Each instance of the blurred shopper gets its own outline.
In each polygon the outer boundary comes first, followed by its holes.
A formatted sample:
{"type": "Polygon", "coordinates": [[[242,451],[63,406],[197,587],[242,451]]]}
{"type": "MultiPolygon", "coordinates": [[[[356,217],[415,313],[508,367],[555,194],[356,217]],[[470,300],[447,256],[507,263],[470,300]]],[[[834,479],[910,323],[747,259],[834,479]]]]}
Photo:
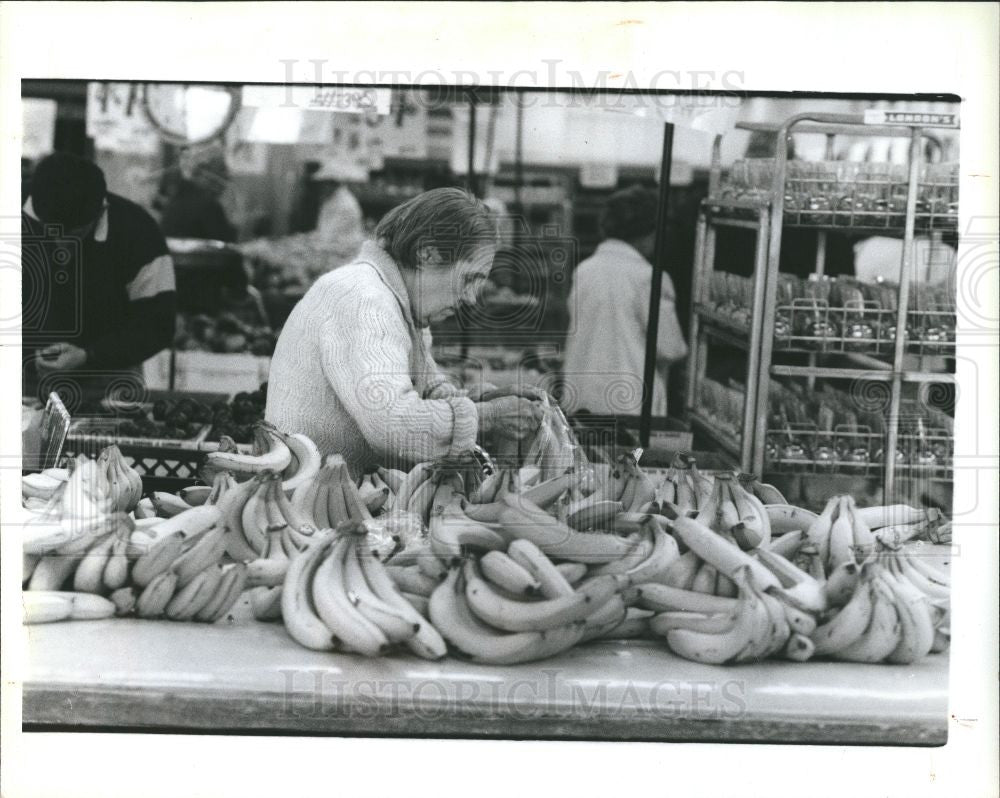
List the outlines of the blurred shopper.
{"type": "Polygon", "coordinates": [[[216,240],[230,243],[236,241],[236,230],[230,221],[220,199],[229,184],[229,174],[224,155],[221,151],[207,155],[182,157],[182,178],[172,192],[162,212],[161,227],[165,236],[172,238],[187,238],[216,240]]]}
{"type": "Polygon", "coordinates": [[[90,393],[119,378],[122,371],[139,371],[142,362],[171,344],[175,317],[175,275],[164,237],[153,218],[140,206],[107,190],[103,171],[93,163],[70,154],[56,153],[39,162],[33,174],[30,195],[22,207],[22,243],[24,270],[22,297],[25,394],[38,390],[45,394],[45,377],[60,373],[78,382],[79,393],[90,393]]]}
{"type": "MultiPolygon", "coordinates": [[[[654,190],[636,186],[611,195],[601,224],[605,239],[591,256],[577,266],[568,300],[570,321],[564,364],[562,404],[569,413],[585,410],[598,415],[640,415],[642,406],[644,363],[654,254],[658,197],[654,190]]],[[[670,365],[684,358],[688,350],[677,318],[673,285],[669,275],[663,274],[652,410],[654,416],[667,416],[667,377],[670,365]]]]}
{"type": "Polygon", "coordinates": [[[325,198],[321,207],[316,228],[317,237],[324,246],[347,263],[358,254],[365,239],[364,216],[360,205],[345,183],[365,180],[366,174],[349,164],[334,160],[326,163],[312,176],[312,180],[321,182],[325,198]]]}

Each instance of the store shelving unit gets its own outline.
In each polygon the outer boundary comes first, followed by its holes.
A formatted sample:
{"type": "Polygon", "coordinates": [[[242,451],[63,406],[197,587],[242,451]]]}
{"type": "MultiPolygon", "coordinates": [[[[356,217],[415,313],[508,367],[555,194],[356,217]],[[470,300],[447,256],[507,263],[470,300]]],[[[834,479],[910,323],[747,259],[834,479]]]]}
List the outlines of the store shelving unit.
{"type": "Polygon", "coordinates": [[[883,475],[883,495],[890,501],[900,476],[950,481],[951,434],[905,405],[905,384],[935,385],[953,382],[953,375],[939,362],[954,357],[954,295],[926,301],[926,286],[916,290],[914,243],[917,233],[934,237],[957,224],[957,168],[949,164],[923,164],[924,143],[941,144],[926,127],[958,127],[954,117],[904,119],[902,124],[871,124],[873,114],[802,113],[778,125],[738,124],[737,128],[773,134],[778,144],[774,159],[754,159],[737,164],[748,172],[743,186],[733,172],[724,184],[720,160],[721,136],[715,139],[708,198],[703,202],[697,226],[690,337],[693,343],[686,395],[687,417],[694,427],[740,460],[741,469],[758,474],[779,472],[883,475]],[[891,237],[903,240],[898,284],[880,294],[893,300],[884,304],[866,299],[838,304],[821,297],[778,299],[783,278],[779,271],[783,229],[795,227],[816,231],[817,249],[814,273],[817,286],[823,282],[827,236],[834,232],[891,237]],[[852,381],[852,394],[872,382],[882,385],[874,392],[887,401],[883,430],[856,425],[822,430],[814,423],[772,428],[772,381],[800,380],[811,390],[819,379],[852,381]],[[716,231],[727,226],[755,231],[755,264],[740,313],[712,305],[716,231]],[[707,384],[706,367],[717,343],[747,353],[741,419],[728,418],[733,434],[722,431],[726,424],[708,415],[703,399],[707,384]],[[909,137],[908,165],[862,164],[833,160],[835,138],[843,136],[909,137]],[[825,162],[789,162],[785,144],[793,133],[822,133],[828,142],[825,162]],[[794,353],[808,365],[781,364],[784,353],[794,353]]]}

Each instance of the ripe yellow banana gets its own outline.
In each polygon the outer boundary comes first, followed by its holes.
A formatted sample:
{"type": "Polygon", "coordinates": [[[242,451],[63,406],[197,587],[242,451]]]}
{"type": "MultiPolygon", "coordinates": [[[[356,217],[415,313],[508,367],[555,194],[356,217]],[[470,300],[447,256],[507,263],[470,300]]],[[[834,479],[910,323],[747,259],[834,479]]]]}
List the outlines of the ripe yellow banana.
{"type": "Polygon", "coordinates": [[[103,586],[102,575],[118,537],[113,532],[96,541],[80,559],[73,575],[73,588],[74,592],[101,593],[103,586]]]}
{"type": "Polygon", "coordinates": [[[182,589],[198,575],[210,567],[218,564],[225,553],[227,541],[224,526],[217,525],[206,532],[189,548],[172,563],[171,568],[178,576],[177,588],[182,589]]]}
{"type": "MultiPolygon", "coordinates": [[[[554,569],[565,581],[569,586],[574,587],[589,573],[590,569],[585,564],[579,563],[568,562],[562,563],[554,564],[554,569]]],[[[552,593],[551,588],[548,593],[543,586],[541,589],[542,595],[551,598],[559,592],[552,593]]],[[[530,541],[520,541],[531,546],[530,541]]],[[[510,545],[512,546],[519,541],[515,541],[510,545]]],[[[553,564],[546,558],[547,562],[551,565],[553,564]]],[[[538,549],[539,555],[544,556],[538,549]]]]}
{"type": "Polygon", "coordinates": [[[406,620],[416,626],[416,633],[406,641],[407,647],[415,654],[426,659],[435,660],[444,656],[447,652],[446,643],[428,619],[426,612],[428,603],[426,597],[400,593],[382,563],[377,560],[365,543],[358,546],[358,558],[366,581],[377,597],[390,606],[406,620]]]}
{"type": "Polygon", "coordinates": [[[701,559],[713,565],[719,571],[735,581],[735,573],[742,568],[747,568],[756,584],[762,589],[781,586],[778,580],[763,564],[703,525],[692,519],[681,518],[673,522],[674,535],[701,559]]]}
{"type": "Polygon", "coordinates": [[[229,471],[237,475],[248,477],[267,471],[281,474],[291,464],[291,452],[272,425],[260,424],[257,428],[266,435],[269,448],[261,454],[244,454],[237,452],[214,451],[207,454],[206,465],[210,471],[229,471]]]}
{"type": "Polygon", "coordinates": [[[190,620],[211,600],[222,581],[223,573],[221,568],[216,563],[212,563],[189,579],[182,586],[179,578],[175,589],[175,593],[165,610],[166,617],[172,620],[183,621],[190,620]]]}
{"type": "Polygon", "coordinates": [[[281,489],[287,492],[293,491],[301,484],[314,478],[322,464],[322,457],[315,443],[307,436],[301,433],[286,434],[276,430],[275,433],[288,449],[290,453],[290,463],[281,473],[281,489]]]}
{"type": "Polygon", "coordinates": [[[902,638],[902,628],[892,595],[880,579],[876,578],[871,581],[871,589],[873,600],[872,611],[868,626],[857,640],[832,654],[834,658],[851,661],[874,663],[883,661],[897,648],[902,638]]]}
{"type": "Polygon", "coordinates": [[[516,498],[508,498],[509,507],[501,512],[501,521],[510,534],[519,538],[529,539],[550,557],[590,564],[611,562],[625,556],[632,546],[626,541],[613,535],[580,533],[553,518],[538,508],[516,498]]]}
{"type": "Polygon", "coordinates": [[[840,496],[834,496],[828,501],[820,515],[807,527],[805,537],[807,542],[816,547],[821,562],[828,563],[830,559],[830,539],[834,516],[839,508],[840,496]]]}
{"type": "Polygon", "coordinates": [[[22,594],[22,602],[24,611],[23,623],[29,625],[68,620],[72,612],[72,600],[56,591],[30,591],[22,594]]]}
{"type": "Polygon", "coordinates": [[[372,657],[382,654],[389,646],[389,640],[381,630],[360,612],[345,590],[344,569],[346,558],[352,547],[349,533],[338,533],[331,546],[330,550],[317,570],[312,583],[312,594],[317,613],[332,633],[339,646],[345,650],[372,657]]]}
{"type": "Polygon", "coordinates": [[[81,555],[69,555],[54,553],[48,553],[42,557],[36,565],[28,584],[28,591],[59,591],[71,577],[81,559],[81,555]]]}
{"type": "Polygon", "coordinates": [[[136,602],[136,614],[141,618],[156,618],[162,616],[175,591],[177,578],[175,573],[165,570],[150,579],[145,585],[136,602]]]}
{"type": "Polygon", "coordinates": [[[399,509],[408,510],[413,493],[422,483],[431,478],[433,467],[430,462],[419,463],[400,480],[396,493],[396,505],[399,509]]]}
{"type": "Polygon", "coordinates": [[[772,547],[788,535],[796,532],[804,533],[819,516],[802,508],[785,504],[764,504],[764,510],[767,515],[772,535],[772,547]]]}
{"type": "Polygon", "coordinates": [[[640,606],[657,612],[670,612],[675,611],[692,612],[709,615],[736,612],[738,600],[731,598],[726,598],[673,587],[657,583],[645,583],[637,585],[638,594],[637,601],[640,606]]]}
{"type": "Polygon", "coordinates": [[[237,563],[222,568],[222,576],[214,594],[204,606],[194,614],[194,619],[201,622],[214,623],[226,616],[232,609],[242,594],[246,586],[247,563],[237,563]]]}
{"type": "Polygon", "coordinates": [[[377,474],[390,489],[394,496],[398,497],[402,482],[406,475],[406,472],[394,468],[378,467],[377,474]]]}
{"type": "Polygon", "coordinates": [[[150,584],[154,578],[168,571],[181,554],[184,546],[185,536],[183,532],[178,531],[159,540],[137,559],[133,566],[131,578],[134,584],[143,589],[150,584]]]}
{"type": "Polygon", "coordinates": [[[333,634],[319,616],[312,598],[312,586],[317,570],[328,553],[333,541],[334,532],[322,532],[317,534],[312,542],[290,561],[283,585],[281,607],[284,626],[293,639],[301,645],[314,650],[334,650],[333,634]]]}
{"type": "MultiPolygon", "coordinates": [[[[430,597],[429,608],[430,618],[435,627],[456,651],[474,661],[495,664],[511,664],[529,661],[546,656],[543,645],[546,641],[546,633],[555,638],[561,636],[558,630],[548,633],[535,631],[531,632],[507,633],[501,632],[480,621],[466,604],[464,584],[458,568],[453,568],[444,582],[439,585],[430,597]]],[[[579,624],[581,637],[583,624],[579,624]]]]}
{"type": "Polygon", "coordinates": [[[540,593],[541,586],[537,579],[525,568],[503,551],[489,551],[480,558],[479,565],[486,580],[509,593],[530,596],[540,593]]]}
{"type": "Polygon", "coordinates": [[[583,583],[573,594],[537,601],[515,601],[502,596],[480,577],[472,561],[467,561],[464,566],[465,592],[467,602],[472,610],[481,620],[497,629],[514,632],[523,631],[541,631],[551,629],[584,619],[613,596],[617,589],[617,581],[613,576],[596,577],[583,583]]]}
{"type": "Polygon", "coordinates": [[[658,578],[660,582],[671,587],[684,590],[690,590],[694,579],[702,563],[696,552],[690,550],[674,559],[658,578]]]}
{"type": "Polygon", "coordinates": [[[723,664],[746,656],[753,651],[756,637],[768,629],[769,619],[766,607],[757,595],[747,588],[747,576],[744,568],[733,576],[740,588],[735,624],[731,628],[719,633],[698,632],[687,629],[673,629],[668,631],[666,637],[668,645],[673,652],[687,659],[708,664],[723,664]]]}
{"type": "Polygon", "coordinates": [[[865,578],[863,573],[863,578],[850,600],[829,620],[816,628],[811,637],[815,645],[815,656],[834,656],[858,640],[867,628],[871,620],[874,602],[871,579],[865,578]]]}
{"type": "Polygon", "coordinates": [[[900,664],[911,664],[922,659],[930,653],[934,644],[935,629],[928,599],[916,588],[883,569],[878,576],[892,594],[900,621],[900,641],[896,648],[885,658],[888,662],[900,664]]]}
{"type": "Polygon", "coordinates": [[[472,549],[489,551],[506,549],[507,543],[505,538],[482,524],[466,516],[457,504],[451,504],[438,514],[432,514],[429,520],[429,540],[431,548],[435,555],[445,563],[450,563],[461,558],[467,550],[472,549]]]}
{"type": "Polygon", "coordinates": [[[847,603],[856,590],[860,577],[860,567],[854,562],[848,562],[840,565],[831,572],[824,585],[824,594],[825,592],[828,607],[840,607],[847,603]]]}
{"type": "Polygon", "coordinates": [[[263,586],[252,588],[249,592],[252,614],[255,619],[263,622],[281,620],[281,605],[282,589],[280,585],[271,587],[263,586]]]}

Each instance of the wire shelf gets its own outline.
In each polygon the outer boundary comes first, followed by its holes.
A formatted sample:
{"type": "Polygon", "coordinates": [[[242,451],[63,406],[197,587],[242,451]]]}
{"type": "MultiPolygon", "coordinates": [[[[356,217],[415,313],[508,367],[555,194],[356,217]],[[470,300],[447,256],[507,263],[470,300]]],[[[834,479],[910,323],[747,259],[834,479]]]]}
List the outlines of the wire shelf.
{"type": "MultiPolygon", "coordinates": [[[[788,161],[784,188],[784,209],[783,222],[786,226],[854,229],[868,232],[904,230],[908,185],[905,165],[838,161],[788,161]]],[[[771,199],[775,164],[774,159],[745,159],[735,162],[714,196],[707,198],[707,206],[716,215],[752,218],[759,207],[771,199]]],[[[958,163],[953,163],[921,164],[915,210],[915,229],[919,231],[956,228],[958,216],[958,163]]]]}
{"type": "MultiPolygon", "coordinates": [[[[839,425],[830,430],[821,430],[811,423],[790,423],[782,429],[769,429],[765,446],[765,467],[769,473],[832,473],[874,476],[880,474],[884,466],[886,444],[884,435],[866,426],[839,425]]],[[[908,426],[905,431],[901,428],[895,456],[896,471],[901,475],[934,479],[951,479],[953,471],[953,440],[947,429],[922,427],[919,432],[908,426]]]]}

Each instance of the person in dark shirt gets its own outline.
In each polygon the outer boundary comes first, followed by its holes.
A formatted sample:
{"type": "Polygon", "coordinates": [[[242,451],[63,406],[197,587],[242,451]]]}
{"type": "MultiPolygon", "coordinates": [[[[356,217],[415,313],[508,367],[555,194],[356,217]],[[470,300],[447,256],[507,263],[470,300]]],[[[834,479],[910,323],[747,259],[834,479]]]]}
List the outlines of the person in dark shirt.
{"type": "Polygon", "coordinates": [[[62,383],[77,382],[75,390],[88,393],[120,378],[123,372],[137,373],[143,361],[171,344],[175,315],[175,275],[165,240],[153,218],[139,205],[107,191],[104,174],[95,164],[70,154],[56,153],[39,162],[32,178],[30,195],[22,207],[22,341],[25,357],[23,374],[25,393],[47,394],[46,379],[63,374],[62,383]]]}
{"type": "Polygon", "coordinates": [[[190,178],[181,180],[163,210],[160,225],[164,235],[173,238],[190,238],[215,240],[231,243],[236,240],[236,230],[229,220],[220,200],[228,181],[228,171],[223,156],[205,159],[193,167],[190,178]]]}

